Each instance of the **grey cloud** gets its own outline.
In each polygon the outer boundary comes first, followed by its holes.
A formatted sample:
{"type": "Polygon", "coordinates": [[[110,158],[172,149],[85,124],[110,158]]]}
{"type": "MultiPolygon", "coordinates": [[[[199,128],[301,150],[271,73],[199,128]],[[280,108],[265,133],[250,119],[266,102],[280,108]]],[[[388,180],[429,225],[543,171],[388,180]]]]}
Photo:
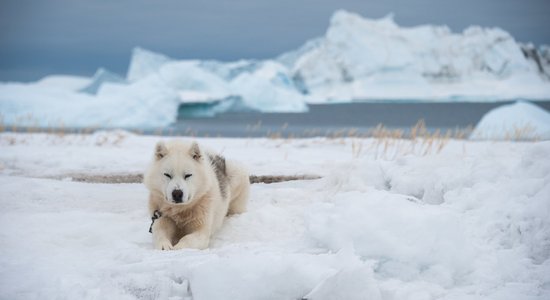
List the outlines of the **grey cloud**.
{"type": "Polygon", "coordinates": [[[459,1],[437,0],[342,1],[312,0],[283,0],[275,1],[253,0],[218,1],[210,0],[194,1],[172,0],[121,0],[117,1],[101,0],[92,1],[76,0],[2,0],[0,8],[0,80],[34,80],[51,72],[91,75],[99,67],[106,67],[121,74],[125,73],[131,50],[134,46],[140,46],[164,53],[175,58],[187,58],[232,60],[242,58],[269,58],[299,46],[308,39],[322,35],[326,30],[331,14],[337,9],[342,8],[359,13],[365,17],[379,18],[393,11],[397,24],[409,26],[429,23],[446,24],[454,31],[460,31],[470,24],[501,27],[510,32],[520,41],[540,43],[550,43],[550,35],[546,14],[550,7],[547,0],[469,0],[459,1]]]}

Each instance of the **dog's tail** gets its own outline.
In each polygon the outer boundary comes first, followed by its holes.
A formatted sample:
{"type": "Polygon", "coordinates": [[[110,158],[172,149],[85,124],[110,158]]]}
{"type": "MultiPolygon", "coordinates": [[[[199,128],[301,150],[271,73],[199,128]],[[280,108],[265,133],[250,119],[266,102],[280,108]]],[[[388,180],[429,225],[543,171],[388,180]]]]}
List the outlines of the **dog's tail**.
{"type": "Polygon", "coordinates": [[[320,176],[314,175],[292,175],[288,176],[282,175],[250,175],[249,180],[251,184],[262,183],[268,184],[282,182],[298,180],[312,180],[321,178],[320,176]]]}

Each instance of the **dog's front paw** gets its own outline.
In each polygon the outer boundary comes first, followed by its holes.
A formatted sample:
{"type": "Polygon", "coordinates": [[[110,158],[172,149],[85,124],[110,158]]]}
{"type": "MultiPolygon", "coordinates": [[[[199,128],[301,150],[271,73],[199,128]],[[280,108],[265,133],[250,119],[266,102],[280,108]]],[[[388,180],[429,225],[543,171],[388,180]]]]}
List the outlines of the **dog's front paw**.
{"type": "Polygon", "coordinates": [[[172,247],[173,250],[186,249],[195,249],[202,250],[207,248],[209,243],[209,242],[208,238],[200,237],[192,235],[189,235],[184,237],[177,243],[172,247]]]}
{"type": "Polygon", "coordinates": [[[180,241],[173,246],[172,247],[173,250],[178,250],[183,249],[190,248],[184,241],[180,241]]]}
{"type": "Polygon", "coordinates": [[[173,244],[167,239],[159,239],[155,241],[154,245],[156,250],[172,250],[175,248],[171,245],[173,244]]]}

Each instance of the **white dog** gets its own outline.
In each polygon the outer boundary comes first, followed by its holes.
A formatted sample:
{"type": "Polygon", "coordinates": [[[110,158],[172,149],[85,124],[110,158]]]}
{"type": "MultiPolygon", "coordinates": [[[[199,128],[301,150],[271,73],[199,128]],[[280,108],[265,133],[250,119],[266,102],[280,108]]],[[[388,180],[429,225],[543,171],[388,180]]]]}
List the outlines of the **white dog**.
{"type": "Polygon", "coordinates": [[[222,157],[200,149],[197,143],[186,143],[179,141],[173,141],[165,143],[161,141],[157,143],[152,163],[144,176],[144,182],[150,192],[149,207],[152,217],[151,231],[155,248],[164,250],[188,248],[203,249],[208,248],[211,235],[220,228],[226,215],[245,211],[250,187],[249,176],[243,167],[222,157]]]}

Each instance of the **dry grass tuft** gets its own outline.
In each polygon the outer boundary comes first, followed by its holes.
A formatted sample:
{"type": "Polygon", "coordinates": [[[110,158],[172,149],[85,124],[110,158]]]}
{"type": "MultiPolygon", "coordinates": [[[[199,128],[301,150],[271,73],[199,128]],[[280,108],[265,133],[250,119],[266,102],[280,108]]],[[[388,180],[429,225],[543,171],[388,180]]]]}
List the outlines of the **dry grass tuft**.
{"type": "MultiPolygon", "coordinates": [[[[410,154],[419,155],[427,155],[440,153],[451,140],[459,140],[468,139],[473,131],[473,126],[462,128],[455,128],[451,130],[429,129],[422,119],[409,128],[393,128],[380,124],[368,130],[356,128],[345,128],[334,130],[315,128],[305,129],[301,134],[289,129],[291,124],[285,123],[274,130],[262,131],[264,125],[260,119],[255,124],[247,125],[245,131],[252,133],[266,132],[264,136],[272,140],[280,140],[283,144],[299,138],[313,138],[320,137],[339,144],[347,144],[351,139],[351,152],[354,159],[373,151],[375,157],[392,159],[398,156],[410,154]],[[370,144],[366,145],[366,139],[370,139],[370,144]]],[[[61,121],[49,123],[47,127],[40,127],[38,120],[31,115],[19,116],[14,123],[6,124],[5,116],[0,113],[0,132],[29,133],[47,133],[60,139],[75,135],[86,136],[103,129],[99,126],[92,126],[84,128],[69,128],[61,121]]],[[[161,136],[178,136],[197,137],[222,136],[201,133],[193,128],[178,129],[171,128],[157,128],[153,130],[134,129],[129,131],[137,135],[150,134],[161,136]]],[[[506,141],[536,141],[540,138],[534,134],[535,127],[530,126],[516,127],[504,137],[506,141]]],[[[118,144],[117,138],[114,142],[98,138],[97,145],[118,144]]]]}
{"type": "MultiPolygon", "coordinates": [[[[370,130],[367,136],[371,138],[367,153],[371,153],[376,159],[380,158],[383,159],[392,160],[400,156],[409,155],[425,156],[440,153],[445,147],[451,139],[463,139],[469,136],[472,130],[471,126],[463,129],[447,130],[443,133],[439,128],[433,131],[429,131],[424,120],[420,120],[408,130],[387,128],[383,124],[379,124],[374,128],[370,130]]],[[[360,156],[362,152],[362,143],[360,148],[357,141],[353,139],[352,144],[352,157],[356,158],[360,156]]]]}

